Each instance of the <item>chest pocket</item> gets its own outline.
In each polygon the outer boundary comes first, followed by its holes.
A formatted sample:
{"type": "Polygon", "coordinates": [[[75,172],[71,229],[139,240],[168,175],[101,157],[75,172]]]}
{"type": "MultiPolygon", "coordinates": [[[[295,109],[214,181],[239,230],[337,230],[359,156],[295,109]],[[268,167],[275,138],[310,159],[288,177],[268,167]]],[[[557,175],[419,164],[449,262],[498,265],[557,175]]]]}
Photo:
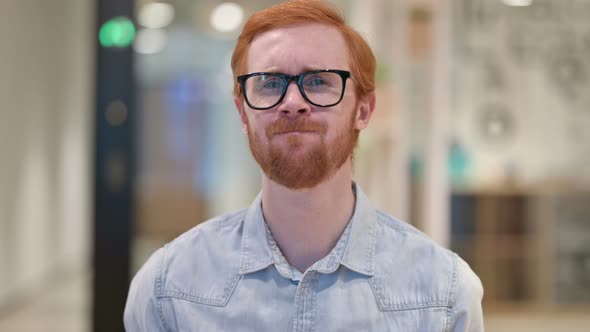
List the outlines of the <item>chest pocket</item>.
{"type": "Polygon", "coordinates": [[[370,278],[369,282],[382,317],[383,322],[386,327],[383,331],[418,331],[422,332],[439,331],[445,331],[448,324],[450,309],[448,298],[448,292],[432,289],[424,289],[408,287],[406,288],[399,288],[389,287],[381,280],[377,278],[370,278]]]}
{"type": "Polygon", "coordinates": [[[158,297],[163,298],[174,298],[211,306],[225,306],[227,303],[240,279],[240,275],[236,273],[224,280],[213,280],[208,284],[193,283],[196,285],[200,285],[199,289],[191,289],[185,288],[180,285],[176,285],[171,282],[161,291],[158,297]]]}

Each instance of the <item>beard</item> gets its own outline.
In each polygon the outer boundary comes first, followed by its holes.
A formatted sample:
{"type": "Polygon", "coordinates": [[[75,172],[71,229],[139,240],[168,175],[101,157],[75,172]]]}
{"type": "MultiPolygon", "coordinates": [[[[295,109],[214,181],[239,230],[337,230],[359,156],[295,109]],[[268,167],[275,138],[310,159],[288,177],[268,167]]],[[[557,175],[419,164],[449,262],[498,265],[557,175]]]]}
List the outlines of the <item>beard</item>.
{"type": "Polygon", "coordinates": [[[313,121],[308,118],[300,117],[293,119],[281,118],[269,125],[265,130],[266,142],[256,135],[247,120],[249,146],[254,158],[269,179],[283,186],[293,190],[312,188],[330,178],[348,159],[353,157],[353,153],[358,141],[359,130],[354,128],[354,120],[356,116],[356,106],[354,111],[343,129],[339,131],[333,141],[327,143],[326,138],[327,126],[324,122],[313,121]],[[312,146],[306,146],[302,137],[296,136],[287,137],[286,147],[273,142],[274,135],[293,131],[312,131],[320,135],[320,142],[314,142],[312,146]],[[300,153],[293,153],[294,150],[305,150],[300,153]]]}

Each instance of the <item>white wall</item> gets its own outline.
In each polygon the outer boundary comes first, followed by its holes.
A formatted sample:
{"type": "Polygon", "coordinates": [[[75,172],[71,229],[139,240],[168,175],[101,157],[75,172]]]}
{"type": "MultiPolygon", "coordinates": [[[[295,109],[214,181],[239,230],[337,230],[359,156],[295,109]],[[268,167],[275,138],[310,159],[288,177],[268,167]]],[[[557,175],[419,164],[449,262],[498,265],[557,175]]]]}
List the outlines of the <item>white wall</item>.
{"type": "Polygon", "coordinates": [[[457,35],[454,58],[454,108],[452,116],[453,133],[468,153],[472,164],[469,176],[470,187],[482,188],[507,184],[528,188],[551,187],[578,188],[586,191],[590,186],[590,130],[590,114],[587,109],[590,104],[590,52],[589,22],[590,1],[534,1],[532,6],[523,8],[509,7],[498,1],[479,1],[477,5],[458,7],[454,20],[457,35]],[[489,106],[506,108],[513,130],[495,139],[482,135],[482,112],[489,106]]]}
{"type": "Polygon", "coordinates": [[[25,295],[29,296],[46,287],[50,281],[71,272],[89,267],[90,250],[91,154],[93,92],[93,36],[94,24],[92,0],[1,0],[0,5],[0,306],[25,295]]]}

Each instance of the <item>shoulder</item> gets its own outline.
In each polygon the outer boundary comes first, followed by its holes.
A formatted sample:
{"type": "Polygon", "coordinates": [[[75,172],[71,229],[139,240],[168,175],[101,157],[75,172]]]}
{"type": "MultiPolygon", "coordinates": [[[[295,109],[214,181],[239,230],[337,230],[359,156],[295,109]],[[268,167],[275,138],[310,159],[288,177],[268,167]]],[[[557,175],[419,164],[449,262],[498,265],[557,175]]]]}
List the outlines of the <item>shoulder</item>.
{"type": "Polygon", "coordinates": [[[452,291],[451,298],[450,318],[448,322],[450,331],[484,331],[482,302],[484,291],[481,281],[471,269],[467,263],[458,257],[457,271],[456,273],[455,284],[452,291]]]}
{"type": "MultiPolygon", "coordinates": [[[[425,234],[411,225],[380,211],[376,211],[377,226],[377,241],[376,254],[381,258],[391,261],[391,256],[395,256],[395,263],[418,267],[423,265],[430,270],[440,272],[447,272],[452,273],[454,265],[456,264],[456,254],[441,246],[425,234]]],[[[386,264],[383,268],[387,268],[386,264]]]]}
{"type": "Polygon", "coordinates": [[[218,270],[239,265],[244,220],[247,209],[226,214],[206,221],[184,233],[169,243],[163,248],[161,269],[162,279],[167,289],[173,288],[176,281],[182,281],[188,277],[205,273],[212,274],[216,273],[220,274],[226,271],[218,270]],[[221,261],[226,264],[217,264],[221,261]]]}
{"type": "Polygon", "coordinates": [[[247,210],[242,210],[214,218],[198,225],[181,235],[158,250],[150,257],[134,277],[131,284],[126,307],[126,324],[135,316],[144,314],[147,307],[154,307],[154,317],[163,317],[163,313],[157,313],[157,303],[159,298],[166,297],[176,297],[189,300],[203,300],[215,304],[222,296],[205,297],[201,294],[211,294],[212,290],[219,289],[221,293],[226,289],[224,282],[234,278],[235,270],[239,267],[244,216],[247,210]]]}
{"type": "Polygon", "coordinates": [[[374,288],[382,294],[380,306],[384,309],[395,310],[415,309],[436,307],[452,309],[459,302],[461,297],[472,297],[481,301],[482,289],[480,280],[465,262],[455,253],[439,245],[425,234],[409,224],[380,211],[376,211],[376,228],[375,264],[374,288]]]}
{"type": "Polygon", "coordinates": [[[217,252],[225,254],[230,254],[234,249],[238,249],[241,244],[241,240],[243,228],[243,222],[247,209],[245,209],[213,218],[202,223],[182,234],[165,246],[166,265],[168,269],[177,262],[182,263],[188,260],[194,261],[196,257],[208,256],[217,252]],[[218,251],[223,250],[223,252],[218,251]]]}

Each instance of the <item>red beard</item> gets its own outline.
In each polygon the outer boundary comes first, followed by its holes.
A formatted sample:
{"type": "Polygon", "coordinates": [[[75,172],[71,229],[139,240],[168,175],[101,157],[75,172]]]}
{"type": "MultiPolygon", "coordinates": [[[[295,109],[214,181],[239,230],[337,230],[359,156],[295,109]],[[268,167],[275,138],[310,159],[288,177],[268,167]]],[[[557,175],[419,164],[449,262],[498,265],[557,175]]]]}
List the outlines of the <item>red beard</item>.
{"type": "Polygon", "coordinates": [[[290,189],[304,189],[314,187],[326,180],[331,176],[352,156],[358,140],[359,131],[354,128],[354,120],[357,116],[354,111],[346,126],[331,143],[326,141],[327,124],[320,122],[312,121],[308,118],[300,117],[293,119],[281,118],[265,128],[266,142],[262,142],[258,137],[254,135],[249,123],[247,123],[249,144],[253,156],[264,172],[271,180],[290,189]],[[288,137],[287,148],[278,146],[273,141],[273,135],[291,131],[313,131],[319,133],[321,141],[303,154],[299,154],[296,158],[288,151],[304,148],[302,138],[295,136],[288,137]]]}

